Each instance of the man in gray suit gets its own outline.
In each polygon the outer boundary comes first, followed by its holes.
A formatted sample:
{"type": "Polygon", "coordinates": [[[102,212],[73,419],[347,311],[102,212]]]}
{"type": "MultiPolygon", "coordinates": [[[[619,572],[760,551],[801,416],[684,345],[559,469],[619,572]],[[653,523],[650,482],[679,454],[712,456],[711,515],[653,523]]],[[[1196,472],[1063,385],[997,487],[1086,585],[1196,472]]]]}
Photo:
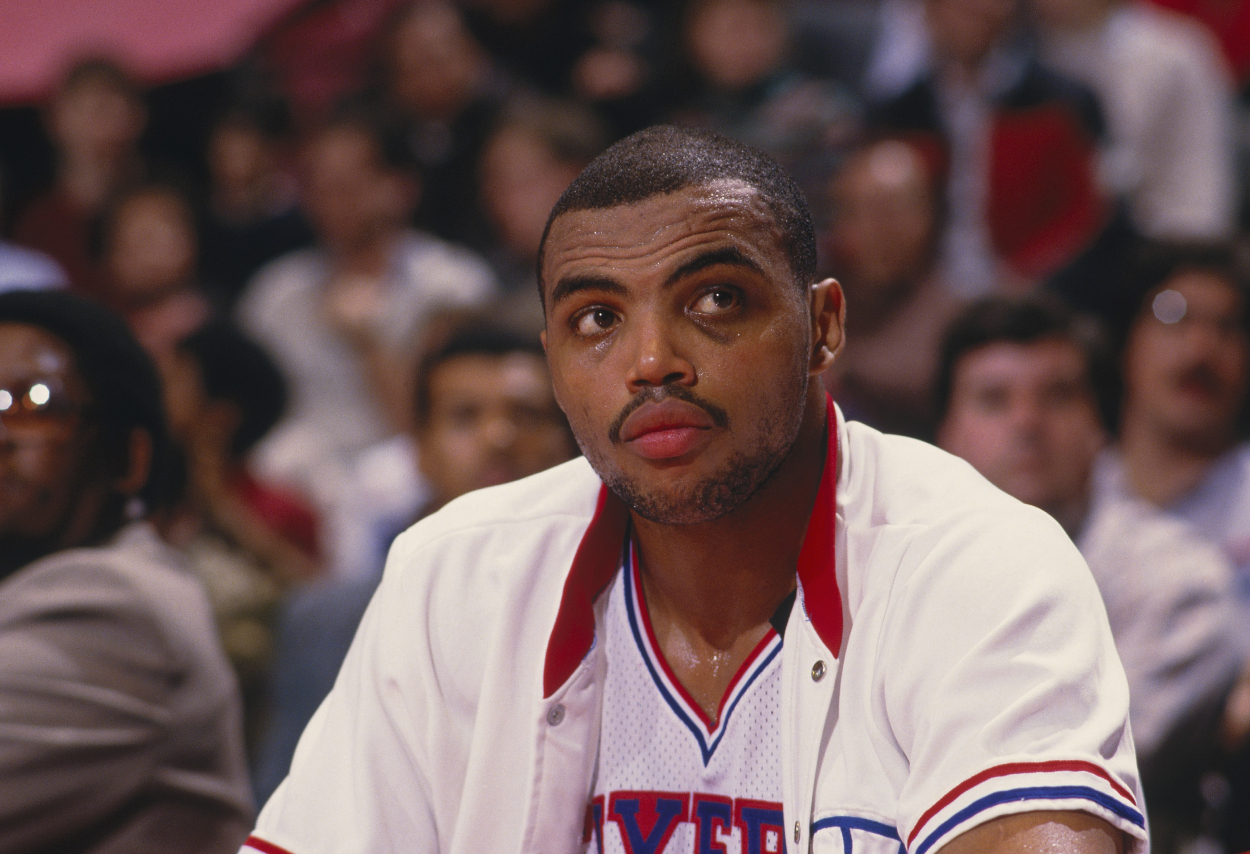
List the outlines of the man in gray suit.
{"type": "Polygon", "coordinates": [[[247,831],[253,808],[243,760],[238,689],[219,645],[205,595],[141,517],[158,502],[167,449],[160,387],[155,368],[121,321],[104,309],[68,293],[19,291],[0,294],[0,852],[222,852],[235,849],[247,831]]]}

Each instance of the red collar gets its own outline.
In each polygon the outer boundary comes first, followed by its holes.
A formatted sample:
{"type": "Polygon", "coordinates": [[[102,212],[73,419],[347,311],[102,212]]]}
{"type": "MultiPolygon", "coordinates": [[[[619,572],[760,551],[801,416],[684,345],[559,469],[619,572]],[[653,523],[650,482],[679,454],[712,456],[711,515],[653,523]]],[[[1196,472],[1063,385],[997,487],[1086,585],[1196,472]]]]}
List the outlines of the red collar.
{"type": "MultiPolygon", "coordinates": [[[[568,680],[592,646],[595,630],[593,604],[619,570],[629,515],[628,508],[605,486],[601,486],[594,515],[579,545],[565,583],[560,606],[547,649],[544,672],[544,697],[550,697],[568,680]]],[[[824,644],[837,657],[840,653],[843,623],[841,595],[837,585],[835,543],[838,436],[837,421],[832,399],[827,400],[827,427],[828,447],[823,474],[799,558],[798,572],[803,604],[814,628],[824,644]]]]}

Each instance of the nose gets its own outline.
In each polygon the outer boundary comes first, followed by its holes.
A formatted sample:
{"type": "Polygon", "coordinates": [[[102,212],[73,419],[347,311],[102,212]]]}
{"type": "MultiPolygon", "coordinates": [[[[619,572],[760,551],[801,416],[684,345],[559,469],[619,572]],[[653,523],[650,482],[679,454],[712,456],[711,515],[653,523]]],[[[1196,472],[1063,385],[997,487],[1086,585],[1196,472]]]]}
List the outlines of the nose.
{"type": "Polygon", "coordinates": [[[487,445],[493,450],[502,451],[508,451],[516,440],[518,435],[518,426],[513,418],[504,414],[500,414],[488,419],[484,426],[483,435],[487,445]]]}
{"type": "Polygon", "coordinates": [[[692,363],[685,357],[674,330],[660,318],[637,318],[632,326],[630,357],[631,361],[626,377],[627,386],[632,393],[647,387],[657,387],[672,384],[693,385],[697,374],[692,363]]]}

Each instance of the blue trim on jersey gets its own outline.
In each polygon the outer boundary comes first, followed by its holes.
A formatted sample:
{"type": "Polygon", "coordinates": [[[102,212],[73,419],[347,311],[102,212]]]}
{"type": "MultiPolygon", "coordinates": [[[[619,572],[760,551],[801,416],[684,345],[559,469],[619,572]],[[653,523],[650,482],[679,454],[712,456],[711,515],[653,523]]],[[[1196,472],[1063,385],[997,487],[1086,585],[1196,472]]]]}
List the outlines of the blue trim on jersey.
{"type": "Polygon", "coordinates": [[[811,826],[810,832],[812,836],[819,831],[834,828],[841,830],[844,854],[851,854],[853,847],[852,830],[861,830],[899,843],[900,854],[905,854],[906,850],[902,843],[896,828],[881,822],[854,816],[833,816],[816,821],[811,826]]]}
{"type": "Polygon", "coordinates": [[[718,722],[714,738],[709,746],[704,737],[702,728],[689,716],[681,703],[670,692],[647,652],[647,646],[638,622],[636,603],[633,593],[633,578],[632,567],[628,567],[624,585],[626,608],[630,628],[644,663],[662,697],[682,723],[692,732],[700,748],[703,764],[707,765],[727,730],[729,720],[738,703],[747,692],[758,677],[781,651],[781,643],[777,644],[748,675],[730,706],[726,709],[718,722]]]}
{"type": "Polygon", "coordinates": [[[1048,787],[1031,787],[991,793],[955,814],[940,826],[915,849],[915,854],[924,854],[936,841],[953,828],[978,813],[999,804],[1029,800],[1083,799],[1093,802],[1135,825],[1144,829],[1145,821],[1141,814],[1118,799],[1088,786],[1069,785],[1048,787]]]}

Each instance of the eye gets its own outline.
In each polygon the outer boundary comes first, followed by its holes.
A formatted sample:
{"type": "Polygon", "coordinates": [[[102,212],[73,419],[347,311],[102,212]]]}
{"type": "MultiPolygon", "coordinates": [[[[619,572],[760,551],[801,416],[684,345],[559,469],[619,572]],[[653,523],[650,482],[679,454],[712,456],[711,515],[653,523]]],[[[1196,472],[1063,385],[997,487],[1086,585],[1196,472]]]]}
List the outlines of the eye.
{"type": "Polygon", "coordinates": [[[693,310],[698,313],[712,315],[724,313],[738,307],[741,303],[740,296],[736,290],[719,286],[710,290],[699,296],[692,306],[693,310]]]}
{"type": "Polygon", "coordinates": [[[593,336],[601,333],[609,329],[616,324],[619,319],[615,312],[601,306],[588,309],[575,316],[573,320],[573,328],[577,334],[585,336],[593,336]]]}

